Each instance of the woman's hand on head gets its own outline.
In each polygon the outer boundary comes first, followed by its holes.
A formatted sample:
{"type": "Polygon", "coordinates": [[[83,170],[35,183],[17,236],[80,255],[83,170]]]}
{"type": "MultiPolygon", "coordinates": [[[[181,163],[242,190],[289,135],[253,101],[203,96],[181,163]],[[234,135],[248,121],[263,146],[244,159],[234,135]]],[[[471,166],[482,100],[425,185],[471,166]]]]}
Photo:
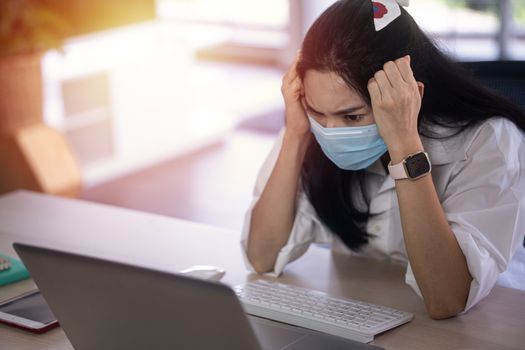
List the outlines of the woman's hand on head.
{"type": "Polygon", "coordinates": [[[394,61],[390,61],[384,64],[383,69],[375,73],[368,83],[368,88],[371,98],[372,108],[374,117],[381,136],[391,153],[393,149],[398,149],[401,151],[420,147],[421,143],[418,132],[417,125],[418,115],[420,110],[423,91],[423,84],[415,80],[410,64],[410,56],[405,56],[394,61]]]}
{"type": "Polygon", "coordinates": [[[281,91],[285,102],[285,116],[286,132],[302,137],[309,135],[310,129],[310,124],[302,104],[303,88],[303,83],[297,72],[297,64],[300,59],[300,52],[299,50],[294,60],[294,61],[282,79],[281,91]]]}

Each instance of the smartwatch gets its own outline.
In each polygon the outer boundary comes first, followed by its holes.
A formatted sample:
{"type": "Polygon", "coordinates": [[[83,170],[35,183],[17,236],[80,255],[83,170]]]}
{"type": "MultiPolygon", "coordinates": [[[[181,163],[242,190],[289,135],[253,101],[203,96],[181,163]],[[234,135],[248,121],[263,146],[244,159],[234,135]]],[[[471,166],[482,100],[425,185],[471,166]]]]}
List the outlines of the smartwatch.
{"type": "Polygon", "coordinates": [[[424,176],[431,172],[431,165],[429,157],[427,152],[423,151],[408,155],[402,162],[395,164],[389,163],[388,168],[390,175],[394,180],[404,179],[408,179],[415,180],[424,176]]]}

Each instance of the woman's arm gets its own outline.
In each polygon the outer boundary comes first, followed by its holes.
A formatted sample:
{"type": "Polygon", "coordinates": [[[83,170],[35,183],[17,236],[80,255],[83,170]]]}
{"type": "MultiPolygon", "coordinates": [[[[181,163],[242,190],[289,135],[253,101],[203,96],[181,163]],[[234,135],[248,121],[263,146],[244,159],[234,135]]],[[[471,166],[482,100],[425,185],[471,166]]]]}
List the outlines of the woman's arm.
{"type": "Polygon", "coordinates": [[[286,244],[293,226],[296,213],[296,199],[302,165],[310,137],[310,125],[301,103],[302,83],[296,71],[297,62],[299,57],[299,52],[294,62],[283,78],[281,90],[285,101],[286,111],[286,126],[281,149],[276,164],[262,193],[252,212],[250,225],[250,229],[247,247],[247,256],[253,267],[259,273],[268,272],[273,269],[279,250],[286,244]]]}
{"type": "Polygon", "coordinates": [[[292,229],[296,211],[295,205],[300,173],[308,140],[285,132],[281,150],[275,166],[261,195],[252,212],[248,243],[247,256],[256,272],[261,273],[268,272],[273,269],[278,252],[286,243],[292,229]]]}
{"type": "MultiPolygon", "coordinates": [[[[432,318],[439,319],[454,316],[465,309],[472,279],[468,269],[465,257],[462,252],[446,218],[435,189],[431,176],[425,176],[415,181],[407,180],[396,180],[396,190],[399,204],[401,220],[406,248],[413,272],[424,299],[429,314],[432,318]]],[[[392,163],[400,162],[407,155],[422,150],[421,146],[415,145],[403,151],[397,150],[391,153],[392,163]]]]}
{"type": "MultiPolygon", "coordinates": [[[[414,180],[396,180],[396,186],[405,243],[410,263],[430,316],[437,319],[452,317],[464,309],[468,296],[472,279],[465,258],[451,229],[437,195],[431,176],[427,176],[414,180]]],[[[370,92],[374,114],[380,133],[387,145],[392,163],[400,163],[407,155],[424,150],[417,129],[417,121],[423,90],[422,84],[415,81],[410,65],[410,58],[407,56],[386,64],[369,82],[368,88],[370,92]]]]}

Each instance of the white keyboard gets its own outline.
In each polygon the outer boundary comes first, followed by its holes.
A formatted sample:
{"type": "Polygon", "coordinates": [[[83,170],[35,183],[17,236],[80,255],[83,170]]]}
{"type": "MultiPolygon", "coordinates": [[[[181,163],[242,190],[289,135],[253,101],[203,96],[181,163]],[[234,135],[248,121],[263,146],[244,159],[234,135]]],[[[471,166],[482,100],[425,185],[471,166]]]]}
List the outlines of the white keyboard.
{"type": "Polygon", "coordinates": [[[372,341],[375,335],[410,321],[413,317],[413,314],[387,307],[344,298],[331,297],[325,293],[304,288],[262,280],[258,280],[234,288],[235,292],[241,301],[246,313],[253,315],[278,321],[366,343],[372,341]]]}

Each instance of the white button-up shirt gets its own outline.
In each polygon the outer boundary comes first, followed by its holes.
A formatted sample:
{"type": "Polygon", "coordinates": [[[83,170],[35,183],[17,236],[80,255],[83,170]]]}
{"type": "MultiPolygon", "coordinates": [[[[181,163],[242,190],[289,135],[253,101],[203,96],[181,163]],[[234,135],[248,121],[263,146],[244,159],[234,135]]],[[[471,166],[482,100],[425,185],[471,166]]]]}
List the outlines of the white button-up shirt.
{"type": "MultiPolygon", "coordinates": [[[[469,271],[473,279],[465,311],[472,307],[489,293],[501,272],[505,271],[517,248],[523,245],[525,230],[525,134],[511,122],[502,118],[492,118],[460,134],[446,139],[421,138],[432,164],[432,178],[445,214],[466,259],[469,271]]],[[[386,257],[408,263],[405,280],[420,297],[421,295],[409,262],[405,246],[394,181],[386,172],[379,159],[366,170],[366,189],[370,199],[369,211],[371,215],[367,224],[367,231],[374,235],[358,254],[381,258],[386,257]]],[[[356,254],[345,247],[339,238],[330,231],[320,220],[301,186],[299,186],[295,221],[287,243],[278,254],[272,274],[280,275],[287,264],[305,253],[311,243],[332,243],[332,249],[343,250],[351,254],[356,254]]],[[[241,243],[246,253],[252,210],[263,190],[274,167],[280,151],[284,134],[283,130],[262,167],[256,181],[253,201],[246,214],[241,243]]],[[[447,130],[434,128],[435,132],[447,132],[447,130]]],[[[247,267],[253,269],[246,257],[247,267]]]]}

